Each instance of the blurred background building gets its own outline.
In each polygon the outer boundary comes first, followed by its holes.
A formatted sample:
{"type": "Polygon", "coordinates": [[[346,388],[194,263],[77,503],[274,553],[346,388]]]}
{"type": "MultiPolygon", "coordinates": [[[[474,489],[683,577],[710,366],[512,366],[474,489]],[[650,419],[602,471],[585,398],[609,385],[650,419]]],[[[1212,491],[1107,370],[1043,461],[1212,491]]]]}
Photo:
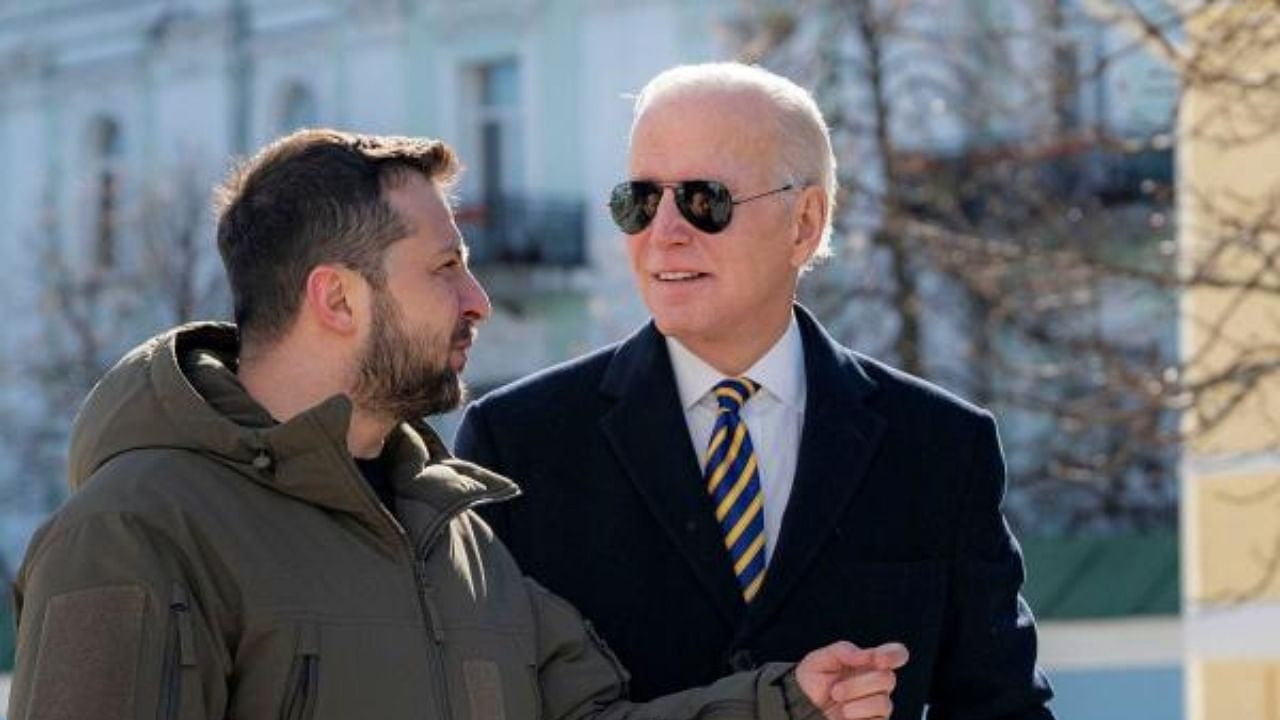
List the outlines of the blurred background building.
{"type": "MultiPolygon", "coordinates": [[[[467,372],[476,393],[623,336],[646,318],[632,287],[623,246],[603,207],[608,188],[624,176],[631,94],[656,72],[677,63],[736,58],[761,63],[814,90],[832,126],[842,180],[835,258],[802,282],[802,298],[847,345],[948,386],[997,412],[1011,470],[1007,510],[1027,550],[1028,594],[1042,624],[1042,658],[1059,690],[1055,708],[1063,718],[1280,718],[1275,639],[1280,535],[1276,372],[1280,369],[1276,220],[1280,151],[1280,67],[1262,64],[1280,40],[1273,1],[1243,2],[1226,14],[1184,0],[650,0],[5,0],[0,5],[0,251],[7,267],[0,334],[0,577],[10,576],[34,527],[62,499],[66,434],[80,397],[123,350],[176,321],[229,315],[208,209],[209,191],[232,163],[278,135],[306,125],[443,137],[469,165],[457,192],[457,216],[495,306],[467,372]],[[1228,616],[1253,650],[1221,649],[1228,616]],[[1224,677],[1249,689],[1212,690],[1224,677]]],[[[6,621],[0,624],[0,668],[12,649],[6,621]]],[[[437,421],[447,438],[456,417],[437,421]]]]}

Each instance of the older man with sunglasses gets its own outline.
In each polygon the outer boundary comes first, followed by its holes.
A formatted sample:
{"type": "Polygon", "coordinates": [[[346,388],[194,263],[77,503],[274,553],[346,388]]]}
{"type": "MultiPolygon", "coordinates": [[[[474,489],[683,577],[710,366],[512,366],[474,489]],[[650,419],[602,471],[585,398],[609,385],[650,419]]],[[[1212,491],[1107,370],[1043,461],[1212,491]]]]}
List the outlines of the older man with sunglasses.
{"type": "Polygon", "coordinates": [[[1023,576],[1020,552],[1001,515],[1005,468],[992,416],[934,386],[839,346],[795,299],[799,278],[816,260],[828,255],[837,176],[828,131],[813,98],[792,82],[761,69],[732,63],[678,67],[653,78],[636,99],[627,179],[612,190],[609,208],[626,241],[634,278],[653,320],[622,342],[496,391],[469,407],[458,436],[458,452],[519,481],[526,497],[493,509],[488,516],[525,570],[568,598],[596,623],[632,673],[635,695],[649,697],[768,661],[798,659],[808,647],[847,637],[864,646],[900,640],[911,650],[912,661],[898,673],[894,717],[973,718],[1050,718],[1048,682],[1036,668],[1036,635],[1030,612],[1018,594],[1023,576]]]}

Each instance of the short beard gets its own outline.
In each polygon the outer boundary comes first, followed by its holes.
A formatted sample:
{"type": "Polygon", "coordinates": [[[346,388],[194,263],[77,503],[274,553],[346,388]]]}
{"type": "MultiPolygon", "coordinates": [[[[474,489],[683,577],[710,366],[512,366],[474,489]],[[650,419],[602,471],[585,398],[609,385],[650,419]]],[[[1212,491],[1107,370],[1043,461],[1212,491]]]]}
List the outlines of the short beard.
{"type": "Polygon", "coordinates": [[[398,310],[386,289],[375,289],[371,331],[368,341],[360,356],[352,399],[356,406],[366,412],[404,422],[450,411],[460,407],[466,397],[466,388],[458,374],[449,364],[450,349],[455,342],[471,336],[471,326],[463,320],[448,336],[415,337],[407,333],[398,310]]]}

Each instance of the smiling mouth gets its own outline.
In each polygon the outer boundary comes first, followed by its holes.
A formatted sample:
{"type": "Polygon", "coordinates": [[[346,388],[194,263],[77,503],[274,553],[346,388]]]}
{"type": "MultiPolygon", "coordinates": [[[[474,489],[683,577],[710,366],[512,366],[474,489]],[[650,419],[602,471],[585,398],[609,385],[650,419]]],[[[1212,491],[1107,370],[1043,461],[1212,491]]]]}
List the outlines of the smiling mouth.
{"type": "Polygon", "coordinates": [[[662,272],[654,273],[653,276],[656,280],[663,282],[682,282],[700,279],[709,276],[705,273],[689,271],[682,271],[680,272],[662,272]]]}

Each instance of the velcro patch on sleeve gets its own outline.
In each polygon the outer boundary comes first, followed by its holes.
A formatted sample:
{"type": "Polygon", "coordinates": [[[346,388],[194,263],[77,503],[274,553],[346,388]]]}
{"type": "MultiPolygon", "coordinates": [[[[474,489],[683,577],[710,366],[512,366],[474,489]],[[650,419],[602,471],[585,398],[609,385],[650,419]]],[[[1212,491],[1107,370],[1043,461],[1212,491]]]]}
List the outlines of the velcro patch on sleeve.
{"type": "Polygon", "coordinates": [[[138,586],[116,586],[77,591],[55,596],[49,601],[42,625],[29,707],[31,720],[130,719],[134,717],[135,694],[146,599],[146,592],[138,586]]]}

